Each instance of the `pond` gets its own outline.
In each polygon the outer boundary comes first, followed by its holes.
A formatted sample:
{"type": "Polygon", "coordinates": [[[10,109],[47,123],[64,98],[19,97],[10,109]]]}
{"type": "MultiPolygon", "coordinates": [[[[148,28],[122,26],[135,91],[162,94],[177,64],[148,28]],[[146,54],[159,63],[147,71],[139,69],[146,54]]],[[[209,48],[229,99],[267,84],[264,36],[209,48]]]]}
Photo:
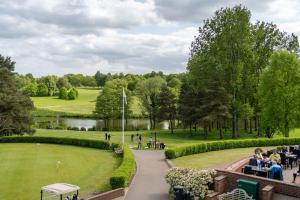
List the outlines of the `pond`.
{"type": "MultiPolygon", "coordinates": [[[[78,127],[79,129],[83,127],[86,129],[94,128],[97,130],[104,130],[105,126],[104,124],[104,120],[99,119],[92,119],[76,118],[54,117],[37,117],[35,118],[34,119],[34,123],[36,128],[50,128],[48,127],[55,128],[66,129],[69,127],[78,127]]],[[[126,130],[149,130],[150,128],[150,123],[149,119],[127,119],[126,128],[126,130]]],[[[109,126],[110,130],[113,130],[118,131],[122,130],[122,121],[121,119],[118,119],[114,120],[110,120],[109,122],[109,126]]],[[[162,130],[167,130],[169,126],[169,125],[168,121],[164,121],[160,123],[158,123],[156,128],[162,130]]]]}

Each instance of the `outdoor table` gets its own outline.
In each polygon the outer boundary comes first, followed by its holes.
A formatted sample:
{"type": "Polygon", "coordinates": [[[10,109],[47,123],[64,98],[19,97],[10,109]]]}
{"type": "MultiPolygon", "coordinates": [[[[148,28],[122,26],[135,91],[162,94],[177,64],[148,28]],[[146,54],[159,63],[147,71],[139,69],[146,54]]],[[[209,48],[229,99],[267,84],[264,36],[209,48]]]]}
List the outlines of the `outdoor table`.
{"type": "Polygon", "coordinates": [[[293,162],[295,159],[296,161],[298,156],[294,154],[288,154],[287,152],[286,156],[286,160],[289,162],[287,162],[289,166],[290,164],[292,170],[293,164],[293,162]]]}
{"type": "Polygon", "coordinates": [[[269,172],[268,168],[264,167],[252,166],[252,170],[254,171],[256,176],[260,176],[267,177],[268,179],[269,175],[269,172]]]}
{"type": "Polygon", "coordinates": [[[251,167],[251,169],[254,173],[254,175],[259,176],[265,177],[268,178],[269,176],[269,172],[268,168],[264,167],[263,168],[261,167],[249,165],[244,166],[247,167],[245,166],[250,167],[251,167]]]}

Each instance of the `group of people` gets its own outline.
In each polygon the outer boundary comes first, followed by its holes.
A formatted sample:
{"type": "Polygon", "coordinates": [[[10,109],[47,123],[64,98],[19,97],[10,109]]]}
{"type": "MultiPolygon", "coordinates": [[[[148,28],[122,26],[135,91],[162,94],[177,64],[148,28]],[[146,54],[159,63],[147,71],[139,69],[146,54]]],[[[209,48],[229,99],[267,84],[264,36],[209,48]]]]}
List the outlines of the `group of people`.
{"type": "Polygon", "coordinates": [[[105,133],[105,140],[106,140],[110,141],[111,137],[111,135],[107,133],[105,133]]]}
{"type": "Polygon", "coordinates": [[[270,178],[279,180],[283,180],[283,173],[282,166],[281,157],[277,150],[272,150],[271,154],[264,153],[261,148],[257,148],[255,151],[255,154],[253,159],[250,159],[250,165],[258,166],[258,167],[266,169],[269,171],[270,171],[270,178]]]}
{"type": "MultiPolygon", "coordinates": [[[[292,168],[292,162],[299,162],[300,160],[300,145],[296,145],[292,147],[289,147],[285,145],[280,149],[279,150],[275,149],[266,153],[262,151],[263,150],[259,148],[255,149],[255,153],[254,157],[250,160],[250,165],[255,165],[262,168],[267,168],[270,172],[270,178],[281,180],[283,180],[283,169],[282,171],[283,166],[286,166],[291,165],[292,168]],[[288,153],[289,154],[294,155],[288,159],[287,158],[288,153]]],[[[294,173],[299,174],[299,170],[298,173],[294,173]]]]}
{"type": "MultiPolygon", "coordinates": [[[[153,143],[153,140],[152,135],[150,135],[147,145],[148,148],[153,148],[154,146],[155,145],[160,144],[159,145],[159,149],[163,149],[165,148],[165,144],[163,142],[159,141],[154,141],[157,143],[155,144],[153,143]]],[[[142,149],[142,135],[138,133],[136,135],[138,138],[138,149],[142,149]]],[[[131,143],[135,142],[134,141],[134,134],[131,134],[131,143]]]]}
{"type": "MultiPolygon", "coordinates": [[[[137,139],[138,137],[137,143],[138,141],[138,149],[142,149],[142,135],[138,133],[136,135],[137,139]]],[[[150,135],[149,140],[147,144],[148,148],[152,148],[154,146],[153,141],[152,135],[150,135]]],[[[159,141],[155,141],[157,146],[158,143],[159,145],[159,149],[163,149],[165,148],[165,144],[163,142],[159,141]]],[[[106,140],[110,141],[111,139],[111,134],[105,133],[105,140],[106,140]]],[[[135,142],[134,141],[135,134],[131,134],[131,143],[135,142]]]]}

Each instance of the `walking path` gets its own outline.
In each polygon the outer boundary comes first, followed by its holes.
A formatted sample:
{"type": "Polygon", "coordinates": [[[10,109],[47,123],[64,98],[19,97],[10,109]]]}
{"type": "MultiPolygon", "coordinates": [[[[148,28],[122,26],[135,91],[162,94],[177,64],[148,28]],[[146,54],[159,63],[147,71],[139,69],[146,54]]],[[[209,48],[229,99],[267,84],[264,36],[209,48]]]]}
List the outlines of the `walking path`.
{"type": "Polygon", "coordinates": [[[160,151],[148,150],[150,151],[142,150],[132,150],[136,160],[137,164],[137,171],[135,176],[132,182],[126,195],[125,200],[168,200],[168,195],[169,187],[165,180],[166,173],[169,168],[165,161],[164,151],[160,151]]]}

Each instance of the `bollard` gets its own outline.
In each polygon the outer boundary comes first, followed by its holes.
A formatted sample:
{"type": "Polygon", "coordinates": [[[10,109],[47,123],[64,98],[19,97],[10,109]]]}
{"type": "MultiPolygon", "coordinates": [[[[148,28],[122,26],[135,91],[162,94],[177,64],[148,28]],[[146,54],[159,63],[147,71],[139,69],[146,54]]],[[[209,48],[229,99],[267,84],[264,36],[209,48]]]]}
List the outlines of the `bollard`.
{"type": "Polygon", "coordinates": [[[174,200],[184,200],[184,198],[183,187],[181,186],[174,186],[174,189],[173,187],[175,196],[174,200]]]}

